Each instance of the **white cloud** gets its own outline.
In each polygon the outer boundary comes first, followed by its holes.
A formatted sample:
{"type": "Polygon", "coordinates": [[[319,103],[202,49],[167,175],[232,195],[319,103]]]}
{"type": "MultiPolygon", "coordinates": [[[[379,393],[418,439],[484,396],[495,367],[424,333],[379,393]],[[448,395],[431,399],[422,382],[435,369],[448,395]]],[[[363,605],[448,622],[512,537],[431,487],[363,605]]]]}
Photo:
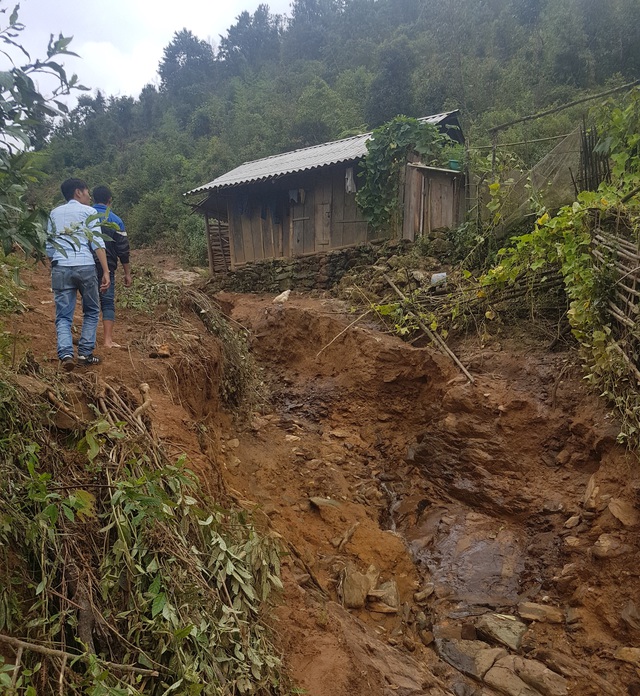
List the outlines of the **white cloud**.
{"type": "MultiPolygon", "coordinates": [[[[108,95],[138,95],[144,84],[157,82],[157,69],[164,49],[170,42],[175,32],[187,28],[199,38],[216,44],[242,11],[254,12],[261,0],[208,0],[183,0],[170,4],[161,3],[155,0],[86,0],[79,2],[73,0],[22,0],[19,19],[27,26],[20,39],[34,57],[44,58],[50,33],[74,37],[70,48],[82,58],[66,57],[60,60],[69,74],[76,73],[80,82],[94,91],[100,89],[108,95]]],[[[288,14],[291,0],[275,0],[267,3],[272,13],[288,14]]],[[[41,84],[46,87],[47,81],[40,80],[41,84]]],[[[3,62],[0,57],[0,70],[3,62]]]]}

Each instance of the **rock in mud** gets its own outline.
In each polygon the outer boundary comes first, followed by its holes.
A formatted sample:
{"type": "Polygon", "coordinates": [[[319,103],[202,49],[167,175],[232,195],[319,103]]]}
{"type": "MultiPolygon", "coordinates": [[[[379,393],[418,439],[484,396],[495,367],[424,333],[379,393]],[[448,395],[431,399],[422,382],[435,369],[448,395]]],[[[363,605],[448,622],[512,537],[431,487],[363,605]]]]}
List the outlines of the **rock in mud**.
{"type": "Polygon", "coordinates": [[[617,649],[613,655],[615,659],[631,664],[637,667],[640,667],[640,648],[628,647],[622,647],[617,649]]]}
{"type": "Polygon", "coordinates": [[[624,543],[614,536],[610,534],[602,534],[590,550],[593,555],[597,558],[603,559],[616,558],[632,551],[632,547],[624,543]]]}
{"type": "Polygon", "coordinates": [[[439,638],[435,640],[437,652],[441,658],[463,674],[481,680],[484,676],[500,658],[507,656],[507,651],[502,648],[491,648],[485,643],[481,641],[449,640],[443,640],[439,638]]]}
{"type": "Polygon", "coordinates": [[[378,588],[372,589],[367,596],[371,599],[377,600],[382,603],[395,610],[397,610],[399,605],[399,595],[396,581],[392,580],[381,584],[378,588]]]}
{"type": "Polygon", "coordinates": [[[633,527],[637,525],[639,521],[639,516],[634,506],[629,502],[619,498],[615,498],[610,501],[608,505],[608,509],[611,514],[626,527],[633,527]]]}
{"type": "Polygon", "coordinates": [[[366,574],[361,573],[349,565],[345,569],[342,584],[342,597],[344,604],[347,608],[362,608],[365,606],[367,595],[374,589],[377,584],[379,576],[379,572],[374,566],[370,566],[366,574]]]}
{"type": "Polygon", "coordinates": [[[516,656],[508,656],[498,660],[495,664],[485,675],[484,679],[486,683],[509,696],[568,696],[568,684],[566,679],[560,675],[552,671],[539,661],[526,659],[516,656]]]}
{"type": "Polygon", "coordinates": [[[426,603],[427,599],[434,593],[435,587],[434,583],[429,583],[424,586],[422,590],[414,594],[414,599],[417,604],[422,604],[426,603]]]}
{"type": "Polygon", "coordinates": [[[592,511],[596,510],[599,491],[599,486],[597,486],[596,478],[595,474],[590,477],[583,499],[583,505],[585,510],[592,511]]]}
{"type": "Polygon", "coordinates": [[[556,607],[529,602],[523,602],[518,605],[518,612],[521,617],[527,619],[540,622],[553,623],[563,623],[565,619],[564,611],[556,607]]]}
{"type": "Polygon", "coordinates": [[[580,524],[581,519],[579,515],[574,515],[571,517],[565,522],[564,527],[568,529],[571,529],[575,527],[579,524],[580,524]]]}
{"type": "Polygon", "coordinates": [[[516,651],[520,648],[524,634],[527,630],[527,626],[515,617],[510,615],[496,614],[491,614],[481,617],[477,622],[476,627],[479,632],[487,637],[504,645],[516,651]]]}

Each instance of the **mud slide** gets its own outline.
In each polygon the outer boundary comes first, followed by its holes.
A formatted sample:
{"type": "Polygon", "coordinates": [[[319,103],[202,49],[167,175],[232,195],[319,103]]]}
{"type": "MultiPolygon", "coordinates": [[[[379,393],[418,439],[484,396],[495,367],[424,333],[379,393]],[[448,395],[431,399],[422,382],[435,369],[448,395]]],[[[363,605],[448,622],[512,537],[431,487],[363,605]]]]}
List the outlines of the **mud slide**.
{"type": "MultiPolygon", "coordinates": [[[[477,380],[470,386],[447,359],[427,348],[417,349],[360,322],[346,330],[352,319],[338,302],[293,296],[284,305],[273,304],[272,298],[224,294],[216,298],[234,320],[250,329],[253,353],[263,368],[270,402],[240,431],[218,401],[220,348],[194,316],[153,319],[130,310],[119,313],[117,331],[127,350],[105,353],[98,377],[134,391],[141,382],[150,385],[153,407],[148,411],[156,433],[176,456],[183,452],[210,490],[253,510],[259,522],[280,535],[285,552],[283,572],[285,591],[272,625],[297,692],[312,696],[505,695],[510,696],[621,696],[640,693],[640,559],[638,537],[640,479],[636,460],[616,443],[617,428],[600,401],[585,390],[574,355],[546,353],[524,334],[483,349],[474,339],[455,347],[477,380]]],[[[20,350],[30,350],[39,362],[55,364],[51,297],[44,274],[33,274],[30,311],[18,325],[20,350]]]]}
{"type": "Polygon", "coordinates": [[[447,360],[427,349],[415,349],[370,327],[354,327],[341,334],[347,323],[336,304],[296,298],[282,306],[254,298],[227,295],[220,297],[234,318],[252,329],[255,354],[264,365],[272,396],[273,413],[255,419],[251,429],[238,435],[226,457],[226,477],[231,488],[254,502],[290,548],[285,599],[275,624],[294,680],[312,696],[359,694],[506,694],[510,696],[621,695],[640,693],[640,633],[637,526],[638,462],[616,443],[617,429],[598,400],[586,393],[570,354],[548,354],[524,338],[489,350],[470,343],[458,347],[477,379],[471,386],[447,360]]]}

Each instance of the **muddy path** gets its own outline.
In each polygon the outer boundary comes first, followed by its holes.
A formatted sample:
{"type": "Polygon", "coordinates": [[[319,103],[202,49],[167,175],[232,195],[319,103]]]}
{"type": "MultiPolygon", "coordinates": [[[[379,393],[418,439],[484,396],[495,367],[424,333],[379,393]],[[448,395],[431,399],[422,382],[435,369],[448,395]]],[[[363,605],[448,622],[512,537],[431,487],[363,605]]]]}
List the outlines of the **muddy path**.
{"type": "Polygon", "coordinates": [[[282,613],[296,620],[288,628],[289,661],[299,682],[313,695],[347,692],[547,695],[636,693],[638,688],[637,558],[637,461],[616,444],[617,428],[599,402],[585,390],[572,354],[550,354],[524,337],[483,350],[472,340],[458,348],[477,379],[472,386],[446,360],[428,349],[414,349],[369,327],[355,327],[331,343],[347,323],[333,304],[297,299],[283,306],[245,297],[223,297],[234,317],[253,329],[255,355],[265,364],[275,407],[269,421],[241,439],[229,481],[261,503],[273,527],[296,546],[289,569],[298,584],[282,613]],[[375,636],[378,645],[391,646],[402,667],[390,665],[383,654],[370,653],[363,670],[359,654],[351,654],[355,633],[375,636]],[[332,601],[348,606],[350,619],[332,601]],[[318,647],[318,627],[326,630],[318,647]],[[326,595],[319,601],[317,583],[326,595]],[[328,660],[330,643],[336,659],[328,660]]]}
{"type": "MultiPolygon", "coordinates": [[[[477,378],[471,386],[444,357],[427,348],[413,348],[364,324],[351,327],[347,308],[334,300],[292,296],[286,304],[274,304],[271,297],[223,294],[215,298],[231,318],[250,330],[252,352],[262,368],[270,399],[242,428],[219,405],[215,378],[220,348],[203,336],[196,317],[186,317],[177,341],[176,328],[129,310],[119,313],[117,331],[127,349],[107,354],[96,375],[134,389],[143,380],[151,385],[153,425],[176,454],[184,451],[208,488],[254,511],[257,521],[283,538],[285,590],[272,622],[290,676],[310,696],[425,694],[545,696],[640,694],[640,549],[638,543],[640,488],[637,461],[615,442],[618,430],[599,401],[585,390],[573,353],[548,353],[525,335],[483,347],[473,338],[455,348],[477,378]],[[158,344],[169,347],[165,359],[150,358],[158,344]]],[[[31,274],[30,311],[20,321],[21,346],[42,363],[54,366],[53,312],[45,276],[31,274]]]]}

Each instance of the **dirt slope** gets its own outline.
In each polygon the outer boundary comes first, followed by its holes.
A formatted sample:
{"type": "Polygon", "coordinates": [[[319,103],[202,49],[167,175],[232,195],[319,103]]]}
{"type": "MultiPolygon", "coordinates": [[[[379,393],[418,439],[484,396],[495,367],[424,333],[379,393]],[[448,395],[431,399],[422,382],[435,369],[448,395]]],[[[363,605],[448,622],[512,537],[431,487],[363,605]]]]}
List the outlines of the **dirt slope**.
{"type": "MultiPolygon", "coordinates": [[[[273,304],[272,298],[224,294],[217,298],[229,316],[251,330],[253,353],[263,366],[271,403],[239,431],[217,399],[218,346],[204,336],[196,318],[186,318],[182,330],[208,357],[206,368],[189,360],[189,344],[159,322],[132,312],[120,312],[116,336],[128,349],[110,352],[95,374],[134,389],[143,381],[151,384],[153,427],[178,453],[185,451],[210,489],[254,510],[263,523],[279,533],[288,552],[284,567],[285,593],[272,621],[291,677],[310,696],[421,694],[548,696],[640,693],[640,615],[637,461],[614,442],[617,430],[600,403],[585,390],[571,354],[548,354],[524,335],[487,348],[471,341],[456,348],[477,378],[471,386],[445,358],[427,349],[413,348],[366,325],[344,329],[352,320],[338,302],[292,295],[286,304],[273,304]],[[149,358],[150,346],[168,344],[173,354],[167,358],[149,358]]],[[[30,274],[29,311],[19,322],[21,351],[29,348],[40,363],[55,365],[53,310],[45,273],[30,274]]]]}

